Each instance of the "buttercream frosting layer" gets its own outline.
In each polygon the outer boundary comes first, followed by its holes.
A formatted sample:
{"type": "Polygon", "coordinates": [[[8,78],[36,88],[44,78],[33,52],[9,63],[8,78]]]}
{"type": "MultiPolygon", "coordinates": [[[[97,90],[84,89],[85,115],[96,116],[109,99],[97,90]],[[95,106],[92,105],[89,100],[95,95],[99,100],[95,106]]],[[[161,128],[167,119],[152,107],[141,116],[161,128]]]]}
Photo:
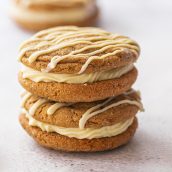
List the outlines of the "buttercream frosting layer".
{"type": "Polygon", "coordinates": [[[26,78],[31,80],[35,82],[39,82],[44,81],[42,82],[47,82],[72,83],[78,84],[87,83],[92,83],[105,80],[118,78],[133,69],[133,64],[131,64],[120,68],[108,70],[106,71],[97,72],[88,74],[59,74],[43,72],[42,70],[42,72],[26,67],[22,70],[23,78],[26,78]]]}
{"type": "MultiPolygon", "coordinates": [[[[53,115],[57,115],[55,111],[65,108],[69,109],[68,117],[70,118],[72,114],[71,113],[71,109],[72,107],[72,112],[73,114],[78,113],[80,108],[83,104],[69,103],[53,102],[47,99],[42,99],[44,98],[37,97],[28,92],[25,92],[22,97],[22,108],[24,108],[27,113],[35,118],[35,117],[35,113],[36,115],[38,108],[40,113],[38,118],[36,118],[39,121],[42,117],[40,117],[46,115],[47,119],[43,117],[44,119],[42,122],[44,122],[55,125],[63,127],[68,127],[68,125],[64,126],[62,126],[56,123],[52,123],[48,120],[51,115],[54,119],[53,115]],[[43,110],[44,109],[39,109],[41,106],[46,108],[43,110]],[[25,104],[30,104],[28,108],[28,105],[25,104]]],[[[109,110],[109,109],[123,105],[129,105],[136,106],[140,111],[144,111],[144,109],[142,103],[140,102],[140,98],[139,93],[135,92],[134,90],[130,90],[130,91],[123,93],[123,98],[116,101],[114,101],[116,97],[111,97],[98,103],[94,104],[91,106],[89,106],[83,110],[78,122],[79,124],[74,127],[74,128],[79,126],[80,129],[84,129],[86,124],[88,120],[95,116],[101,115],[103,113],[109,110]],[[132,96],[137,96],[134,99],[131,99],[132,96]]],[[[65,115],[63,110],[60,112],[62,116],[66,116],[65,115]]],[[[110,116],[109,120],[112,122],[114,120],[110,117],[112,114],[108,115],[110,116]]],[[[121,120],[117,122],[112,123],[108,124],[111,125],[120,122],[121,120]]],[[[130,112],[125,111],[126,115],[130,114],[131,110],[130,112]]],[[[114,114],[112,115],[115,117],[116,112],[109,112],[114,114]]],[[[100,126],[102,127],[107,126],[107,122],[106,124],[100,126]]],[[[137,111],[134,111],[132,116],[134,116],[136,112],[137,111]]],[[[63,118],[62,121],[64,120],[68,120],[68,118],[63,118]]],[[[131,117],[131,116],[127,118],[124,119],[132,118],[131,117]]],[[[117,111],[117,116],[119,116],[118,112],[117,111]]],[[[103,120],[102,124],[105,122],[103,120]]],[[[96,127],[94,128],[98,128],[100,127],[96,127]]]]}
{"type": "Polygon", "coordinates": [[[118,135],[126,131],[131,124],[133,123],[134,118],[129,119],[124,122],[119,123],[111,126],[101,127],[103,128],[99,128],[93,129],[95,128],[86,128],[82,129],[78,128],[66,128],[57,126],[44,123],[36,120],[30,115],[26,113],[26,117],[28,118],[30,127],[31,126],[34,126],[39,128],[43,131],[48,132],[54,132],[71,138],[84,139],[92,139],[97,138],[110,137],[118,135]]]}

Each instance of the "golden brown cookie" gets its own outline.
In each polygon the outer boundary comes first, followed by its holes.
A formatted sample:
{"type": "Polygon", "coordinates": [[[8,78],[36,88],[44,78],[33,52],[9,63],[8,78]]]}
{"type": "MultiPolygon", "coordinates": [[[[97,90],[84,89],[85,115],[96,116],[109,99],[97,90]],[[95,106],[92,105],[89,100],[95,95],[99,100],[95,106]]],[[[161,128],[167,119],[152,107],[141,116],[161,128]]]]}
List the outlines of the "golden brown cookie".
{"type": "Polygon", "coordinates": [[[54,149],[59,150],[74,152],[90,152],[101,151],[110,150],[125,144],[132,138],[136,130],[138,123],[136,117],[133,122],[126,131],[121,134],[117,135],[118,136],[100,138],[94,139],[81,139],[71,138],[55,133],[48,133],[44,131],[43,132],[40,128],[36,127],[29,126],[28,121],[28,119],[24,116],[26,115],[20,115],[20,122],[22,126],[26,131],[29,135],[33,137],[35,141],[36,141],[42,146],[54,149]]]}
{"type": "Polygon", "coordinates": [[[44,97],[55,101],[66,102],[89,102],[99,100],[118,95],[130,89],[132,85],[135,81],[137,76],[137,71],[133,64],[138,58],[140,50],[138,44],[130,38],[116,34],[113,34],[97,28],[81,28],[73,26],[68,26],[64,27],[58,27],[42,31],[33,36],[32,38],[24,42],[21,46],[19,56],[20,62],[24,65],[24,69],[21,70],[19,74],[19,80],[23,87],[30,92],[41,97],[44,97]]]}
{"type": "Polygon", "coordinates": [[[72,25],[81,26],[88,26],[95,25],[99,14],[98,9],[94,0],[54,0],[56,1],[48,0],[50,1],[44,0],[41,1],[37,0],[27,0],[29,1],[21,0],[12,0],[11,15],[14,20],[22,27],[32,31],[36,31],[56,26],[72,25]]]}
{"type": "Polygon", "coordinates": [[[54,73],[66,74],[89,73],[99,72],[103,70],[107,70],[116,68],[128,65],[134,63],[137,59],[139,55],[140,51],[139,45],[133,40],[128,37],[117,34],[114,34],[98,28],[90,27],[84,27],[67,26],[63,27],[57,27],[39,32],[29,39],[27,40],[20,46],[19,59],[24,65],[36,70],[40,71],[48,69],[49,72],[54,73]]]}
{"type": "Polygon", "coordinates": [[[121,94],[131,88],[132,85],[135,81],[137,77],[137,71],[135,67],[133,70],[119,78],[92,83],[80,84],[72,84],[53,82],[35,82],[28,79],[26,79],[22,77],[22,73],[19,73],[19,81],[22,86],[28,91],[38,96],[47,98],[51,100],[62,102],[90,102],[107,98],[112,96],[116,96],[121,94]]]}
{"type": "Polygon", "coordinates": [[[82,119],[83,115],[87,113],[91,108],[98,106],[93,112],[101,110],[101,112],[94,115],[92,117],[83,119],[84,123],[85,123],[84,128],[99,128],[112,125],[121,122],[125,121],[135,116],[138,111],[143,109],[142,105],[140,101],[140,97],[136,91],[132,90],[124,93],[119,96],[115,97],[111,97],[107,99],[99,101],[87,103],[61,103],[48,100],[41,98],[30,93],[26,92],[22,99],[22,106],[25,110],[31,114],[33,118],[41,122],[48,123],[46,124],[56,125],[60,127],[75,128],[79,127],[80,119],[82,119]],[[104,107],[107,109],[103,112],[104,107]],[[106,108],[111,107],[112,108],[106,108]]]}
{"type": "Polygon", "coordinates": [[[24,129],[42,145],[55,149],[69,151],[83,151],[87,152],[92,151],[100,151],[112,149],[128,142],[133,135],[136,129],[137,125],[137,121],[135,116],[138,110],[143,110],[143,107],[140,101],[140,96],[138,91],[130,90],[116,97],[110,97],[107,99],[99,101],[87,103],[62,103],[51,101],[47,99],[41,98],[30,93],[26,91],[22,96],[22,106],[23,110],[20,116],[20,122],[24,129]]]}

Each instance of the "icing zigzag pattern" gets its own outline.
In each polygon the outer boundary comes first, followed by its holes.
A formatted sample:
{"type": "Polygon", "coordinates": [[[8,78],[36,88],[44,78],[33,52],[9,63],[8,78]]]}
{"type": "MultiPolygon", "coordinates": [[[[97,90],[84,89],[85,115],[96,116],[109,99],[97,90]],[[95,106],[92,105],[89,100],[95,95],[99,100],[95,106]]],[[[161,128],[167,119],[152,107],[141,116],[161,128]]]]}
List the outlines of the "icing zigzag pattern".
{"type": "MultiPolygon", "coordinates": [[[[110,103],[117,97],[111,97],[103,101],[101,102],[103,103],[97,104],[97,105],[90,108],[84,113],[79,121],[79,127],[80,129],[84,129],[85,125],[88,120],[94,116],[95,116],[111,108],[124,104],[128,104],[136,106],[142,111],[144,111],[144,109],[142,103],[138,100],[131,100],[127,98],[127,97],[117,102],[110,103]]],[[[48,107],[47,111],[47,115],[53,115],[56,111],[57,110],[63,107],[67,107],[76,104],[74,103],[64,103],[54,102],[48,107]]],[[[38,98],[36,102],[31,106],[28,113],[29,113],[29,115],[33,116],[36,111],[42,104],[47,103],[50,101],[45,99],[39,98],[38,98]]],[[[32,96],[31,93],[26,93],[23,97],[22,103],[22,107],[24,108],[25,104],[28,100],[32,96]]],[[[133,93],[133,91],[128,91],[130,92],[127,92],[123,95],[129,95],[133,93]]]]}
{"type": "Polygon", "coordinates": [[[59,27],[43,31],[40,32],[27,41],[22,44],[20,49],[19,60],[21,60],[27,54],[29,63],[35,62],[39,56],[51,55],[51,60],[46,70],[48,72],[54,68],[60,61],[72,58],[84,58],[85,62],[78,73],[79,74],[83,73],[91,62],[94,60],[103,59],[113,56],[115,56],[119,53],[123,52],[132,53],[137,57],[138,57],[140,50],[138,44],[134,41],[127,37],[116,34],[112,34],[103,30],[96,28],[91,28],[89,27],[85,28],[81,28],[72,26],[70,27],[59,27]],[[58,51],[64,49],[66,51],[58,51]]]}

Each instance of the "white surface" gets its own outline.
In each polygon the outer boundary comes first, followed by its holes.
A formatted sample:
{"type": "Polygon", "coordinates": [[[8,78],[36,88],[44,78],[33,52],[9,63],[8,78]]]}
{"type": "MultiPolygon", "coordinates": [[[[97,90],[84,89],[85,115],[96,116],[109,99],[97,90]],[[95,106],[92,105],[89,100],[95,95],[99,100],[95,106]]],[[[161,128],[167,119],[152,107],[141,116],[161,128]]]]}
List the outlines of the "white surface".
{"type": "Polygon", "coordinates": [[[146,112],[139,115],[140,126],[133,140],[126,146],[116,150],[102,153],[85,154],[73,153],[63,153],[45,149],[37,145],[21,128],[18,122],[19,102],[20,102],[19,93],[21,88],[17,82],[17,72],[19,69],[19,65],[16,60],[18,47],[20,43],[31,35],[18,28],[7,16],[7,11],[8,1],[1,0],[0,5],[0,79],[0,106],[1,110],[0,115],[0,172],[27,172],[32,171],[36,172],[40,171],[44,172],[49,171],[49,172],[60,171],[60,172],[87,171],[97,172],[112,171],[118,172],[122,171],[143,172],[149,171],[164,172],[172,172],[172,99],[171,101],[172,94],[172,57],[171,53],[172,45],[172,24],[171,20],[172,14],[172,0],[117,0],[99,0],[102,10],[102,19],[101,26],[106,29],[114,32],[118,32],[130,36],[139,42],[142,48],[142,53],[139,61],[137,65],[140,71],[139,77],[135,87],[142,91],[143,100],[146,112]]]}

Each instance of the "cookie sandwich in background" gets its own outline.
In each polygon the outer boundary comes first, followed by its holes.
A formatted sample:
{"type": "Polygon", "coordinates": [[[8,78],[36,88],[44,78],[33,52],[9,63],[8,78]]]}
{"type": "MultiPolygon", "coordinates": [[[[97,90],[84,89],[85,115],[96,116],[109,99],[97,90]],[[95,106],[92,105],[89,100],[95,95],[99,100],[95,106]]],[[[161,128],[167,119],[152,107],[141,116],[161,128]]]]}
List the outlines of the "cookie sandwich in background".
{"type": "Polygon", "coordinates": [[[18,24],[24,28],[32,31],[36,31],[56,26],[70,25],[83,26],[91,26],[96,24],[99,15],[99,11],[95,0],[10,0],[12,1],[10,10],[11,16],[16,22],[18,24]]]}

